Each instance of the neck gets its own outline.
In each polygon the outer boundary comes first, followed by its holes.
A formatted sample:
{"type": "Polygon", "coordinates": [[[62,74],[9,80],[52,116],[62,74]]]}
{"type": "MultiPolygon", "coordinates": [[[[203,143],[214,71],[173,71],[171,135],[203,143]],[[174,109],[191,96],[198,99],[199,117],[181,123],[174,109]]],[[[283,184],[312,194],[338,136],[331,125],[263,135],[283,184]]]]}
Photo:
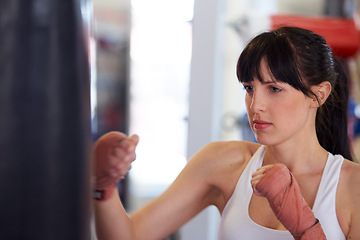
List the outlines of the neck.
{"type": "Polygon", "coordinates": [[[282,163],[286,165],[291,172],[300,174],[306,172],[312,171],[312,170],[316,171],[324,166],[327,159],[328,153],[324,148],[322,148],[316,138],[315,141],[307,141],[307,144],[301,143],[286,143],[274,146],[268,146],[264,158],[264,165],[278,163],[282,163]]]}

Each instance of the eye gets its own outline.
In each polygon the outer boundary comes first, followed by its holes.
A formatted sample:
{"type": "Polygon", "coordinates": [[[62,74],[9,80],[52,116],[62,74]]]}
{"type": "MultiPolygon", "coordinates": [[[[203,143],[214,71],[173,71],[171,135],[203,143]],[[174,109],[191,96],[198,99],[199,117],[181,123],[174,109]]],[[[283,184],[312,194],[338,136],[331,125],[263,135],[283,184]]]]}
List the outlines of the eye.
{"type": "Polygon", "coordinates": [[[274,86],[272,86],[271,85],[270,90],[275,93],[280,92],[283,90],[279,88],[274,86]]]}
{"type": "Polygon", "coordinates": [[[253,92],[253,86],[248,85],[244,85],[244,88],[247,93],[249,93],[253,92]]]}

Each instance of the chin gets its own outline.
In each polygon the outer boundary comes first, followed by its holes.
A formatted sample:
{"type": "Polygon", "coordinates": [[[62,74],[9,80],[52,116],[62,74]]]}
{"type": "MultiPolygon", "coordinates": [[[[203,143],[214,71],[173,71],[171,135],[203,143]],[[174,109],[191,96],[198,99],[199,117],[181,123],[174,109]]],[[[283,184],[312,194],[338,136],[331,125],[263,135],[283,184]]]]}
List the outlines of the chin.
{"type": "Polygon", "coordinates": [[[255,135],[256,142],[262,145],[273,145],[274,143],[274,141],[273,140],[266,137],[262,136],[255,135]]]}

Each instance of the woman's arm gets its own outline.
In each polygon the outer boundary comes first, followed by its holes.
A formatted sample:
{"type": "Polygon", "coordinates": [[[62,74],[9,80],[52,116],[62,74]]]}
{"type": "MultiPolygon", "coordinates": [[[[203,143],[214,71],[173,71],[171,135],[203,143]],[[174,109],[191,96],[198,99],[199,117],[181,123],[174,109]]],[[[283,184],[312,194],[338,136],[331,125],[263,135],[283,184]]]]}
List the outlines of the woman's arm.
{"type": "Polygon", "coordinates": [[[351,222],[349,234],[347,235],[347,239],[349,240],[360,239],[360,214],[359,207],[359,203],[358,201],[358,206],[356,212],[355,211],[351,218],[351,222]]]}
{"type": "Polygon", "coordinates": [[[97,237],[99,240],[114,239],[118,239],[127,240],[134,239],[134,229],[133,231],[132,223],[122,205],[117,191],[116,189],[108,200],[102,201],[94,200],[94,206],[95,224],[97,237]]]}
{"type": "Polygon", "coordinates": [[[133,232],[131,227],[132,225],[120,201],[118,193],[115,184],[126,175],[136,157],[135,150],[139,140],[138,136],[134,135],[129,137],[120,132],[113,131],[103,135],[95,142],[93,155],[94,159],[93,184],[93,191],[95,218],[96,231],[99,239],[116,239],[121,231],[121,239],[132,239],[133,232]],[[117,226],[116,228],[112,226],[117,226]]]}
{"type": "Polygon", "coordinates": [[[342,174],[345,180],[346,188],[346,192],[342,195],[345,196],[345,202],[346,206],[340,206],[341,209],[345,209],[350,208],[350,217],[349,230],[347,235],[346,233],[347,239],[351,240],[356,239],[360,239],[360,164],[352,162],[346,160],[343,165],[343,169],[345,169],[342,174]]]}
{"type": "Polygon", "coordinates": [[[116,191],[107,201],[95,201],[94,205],[95,209],[95,218],[96,228],[99,240],[114,239],[144,239],[148,240],[165,238],[171,234],[206,207],[215,203],[222,198],[221,191],[214,184],[218,164],[219,152],[217,148],[217,144],[212,143],[206,146],[195,155],[188,163],[173,183],[162,195],[155,199],[147,205],[130,216],[128,216],[124,209],[116,191]]]}

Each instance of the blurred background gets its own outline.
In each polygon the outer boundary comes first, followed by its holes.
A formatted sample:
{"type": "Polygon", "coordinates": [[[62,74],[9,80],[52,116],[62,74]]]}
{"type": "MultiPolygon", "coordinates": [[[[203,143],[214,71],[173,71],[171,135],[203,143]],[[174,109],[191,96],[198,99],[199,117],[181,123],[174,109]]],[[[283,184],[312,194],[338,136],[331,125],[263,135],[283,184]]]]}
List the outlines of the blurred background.
{"type": "MultiPolygon", "coordinates": [[[[129,213],[136,210],[161,193],[168,187],[195,152],[211,141],[245,140],[254,141],[247,119],[244,101],[244,90],[237,80],[235,72],[237,58],[248,41],[259,33],[273,28],[276,15],[286,21],[293,16],[309,18],[312,28],[320,29],[318,20],[332,18],[340,21],[340,51],[336,52],[346,65],[350,79],[351,92],[349,108],[349,132],[354,148],[354,157],[360,160],[360,96],[359,89],[360,59],[357,49],[360,41],[358,36],[359,12],[359,0],[112,0],[1,0],[0,5],[0,140],[2,156],[0,163],[1,191],[6,194],[0,198],[2,218],[0,222],[0,239],[47,239],[95,239],[90,200],[91,145],[100,135],[113,130],[140,136],[136,159],[129,174],[118,186],[123,203],[129,213]]],[[[209,207],[167,239],[176,240],[217,240],[218,213],[215,208],[209,207]]],[[[336,32],[335,25],[329,24],[326,31],[336,32]]]]}
{"type": "MultiPolygon", "coordinates": [[[[127,109],[125,117],[127,123],[125,132],[139,134],[141,139],[137,151],[137,158],[122,188],[126,188],[126,205],[129,211],[135,210],[163,192],[172,182],[191,156],[206,143],[216,140],[254,140],[251,130],[248,125],[244,101],[244,92],[235,75],[235,69],[237,58],[248,41],[257,34],[272,27],[272,16],[293,15],[313,18],[332,17],[356,21],[358,1],[339,1],[313,0],[309,1],[277,0],[213,0],[209,1],[179,0],[152,0],[124,0],[120,1],[104,0],[94,0],[94,19],[97,60],[97,107],[93,105],[97,109],[98,133],[103,133],[105,122],[112,122],[114,116],[122,115],[123,108],[114,107],[125,103],[127,109]],[[120,67],[114,61],[124,61],[127,71],[119,71],[120,67]],[[121,100],[119,92],[126,89],[126,103],[121,100]],[[125,87],[114,88],[121,78],[125,87]],[[107,115],[107,111],[112,109],[119,114],[107,115]],[[114,92],[117,98],[110,100],[114,92]],[[108,62],[113,59],[113,64],[108,62]]],[[[216,209],[210,207],[169,238],[186,240],[199,239],[217,239],[217,226],[219,217],[216,209]]],[[[358,104],[358,58],[355,50],[351,56],[341,56],[346,63],[354,86],[350,103],[351,134],[356,150],[358,134],[357,123],[360,116],[358,104]]],[[[359,38],[353,39],[357,47],[359,38]]],[[[318,26],[315,20],[313,28],[318,26]]],[[[347,38],[354,38],[348,34],[347,38]]]]}

